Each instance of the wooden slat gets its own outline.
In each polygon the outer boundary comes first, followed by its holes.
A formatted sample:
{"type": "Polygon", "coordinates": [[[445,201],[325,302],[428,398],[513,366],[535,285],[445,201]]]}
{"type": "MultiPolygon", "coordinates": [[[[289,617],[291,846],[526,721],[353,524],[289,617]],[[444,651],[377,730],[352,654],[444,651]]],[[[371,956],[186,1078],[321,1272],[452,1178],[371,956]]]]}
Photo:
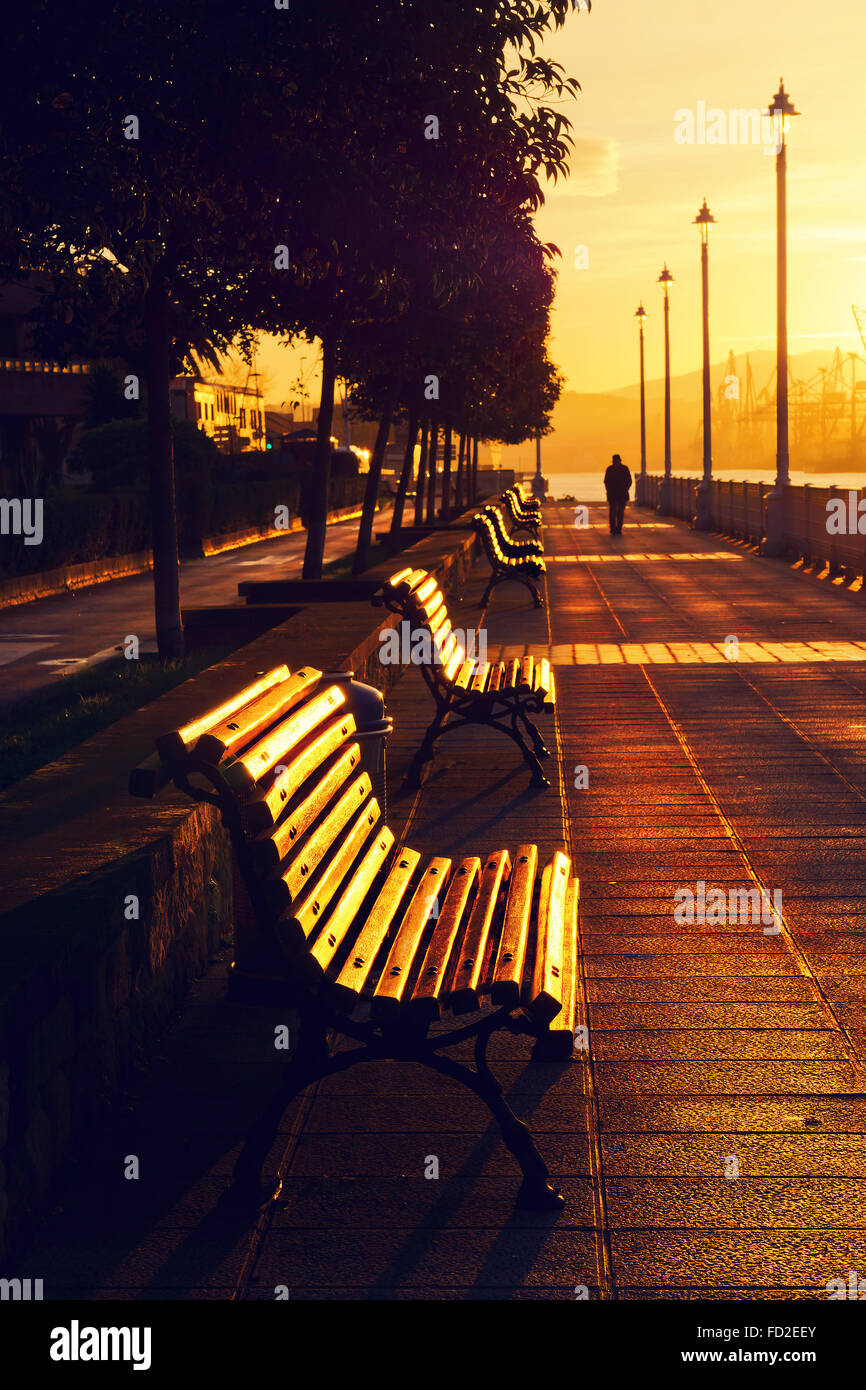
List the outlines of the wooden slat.
{"type": "Polygon", "coordinates": [[[536,1060],[569,1058],[573,1051],[580,993],[577,966],[577,917],[579,898],[579,882],[575,879],[569,879],[564,912],[563,931],[562,982],[562,1006],[547,1030],[541,1034],[532,1055],[536,1060]]]}
{"type": "Polygon", "coordinates": [[[443,671],[443,677],[446,683],[452,683],[466,656],[461,645],[457,644],[450,649],[452,653],[449,657],[443,671]]]}
{"type": "Polygon", "coordinates": [[[522,659],[519,677],[516,683],[521,689],[533,690],[533,679],[535,660],[531,654],[522,659]]]}
{"type": "Polygon", "coordinates": [[[453,685],[459,689],[464,689],[468,688],[475,670],[475,662],[472,660],[464,660],[459,666],[455,674],[453,681],[453,685]]]}
{"type": "Polygon", "coordinates": [[[288,680],[278,684],[198,738],[194,747],[195,756],[210,765],[216,765],[225,754],[234,752],[306,698],[321,677],[321,672],[312,668],[305,668],[294,673],[288,680]]]}
{"type": "Polygon", "coordinates": [[[328,905],[339,890],[373,829],[382,817],[376,798],[368,800],[341,840],[336,853],[326,866],[318,882],[309,890],[292,914],[307,939],[322,917],[328,905]]]}
{"type": "MultiPolygon", "coordinates": [[[[317,867],[338,840],[357,808],[365,802],[372,789],[369,775],[363,772],[349,786],[330,810],[320,824],[288,862],[280,875],[288,891],[289,901],[294,902],[311,879],[317,867]]],[[[312,818],[316,818],[325,808],[327,800],[320,789],[316,788],[310,799],[313,803],[312,818]]]]}
{"type": "Polygon", "coordinates": [[[420,860],[420,854],[415,850],[404,848],[397,857],[333,987],[333,992],[342,1007],[348,1011],[359,998],[404,897],[416,867],[420,860]]]}
{"type": "Polygon", "coordinates": [[[311,949],[310,958],[317,971],[322,974],[330,968],[337,954],[350,932],[363,902],[385,862],[394,843],[394,835],[387,827],[383,827],[376,836],[340,898],[329,915],[326,925],[317,937],[311,949]]]}
{"type": "Polygon", "coordinates": [[[547,1024],[560,1012],[563,1000],[563,973],[565,961],[565,910],[571,860],[559,850],[543,871],[540,897],[536,938],[536,954],[528,1003],[530,1013],[538,1023],[547,1024]]]}
{"type": "Polygon", "coordinates": [[[347,712],[344,717],[332,721],[286,765],[283,771],[276,772],[271,786],[245,809],[250,833],[254,835],[275,823],[284,809],[310,775],[327,761],[356,731],[355,718],[347,712]]]}
{"type": "Polygon", "coordinates": [[[246,775],[246,780],[258,781],[277,764],[287,759],[297,745],[330,716],[346,704],[346,692],[334,685],[307,702],[276,729],[267,734],[227,767],[225,775],[235,783],[239,783],[242,777],[241,768],[246,775]]]}
{"type": "Polygon", "coordinates": [[[261,675],[257,680],[234,695],[220,705],[179,729],[160,736],[156,741],[157,751],[168,760],[173,760],[180,756],[203,734],[275,686],[289,679],[289,668],[285,665],[280,665],[261,675]]]}
{"type": "Polygon", "coordinates": [[[438,592],[438,587],[434,576],[428,575],[426,579],[413,591],[413,597],[421,606],[425,606],[429,599],[438,592]]]}
{"type": "Polygon", "coordinates": [[[492,1003],[515,1006],[519,1003],[528,944],[538,860],[538,852],[536,844],[525,844],[518,847],[510,880],[502,930],[492,981],[492,1003]]]}
{"type": "Polygon", "coordinates": [[[519,685],[522,664],[520,659],[514,658],[507,664],[506,673],[505,686],[512,688],[519,685]]]}
{"type": "Polygon", "coordinates": [[[276,869],[299,843],[306,832],[360,765],[360,746],[352,742],[322,776],[308,795],[269,835],[254,846],[253,859],[257,872],[263,877],[276,869]]]}
{"type": "Polygon", "coordinates": [[[543,658],[536,662],[533,679],[533,690],[546,694],[550,687],[550,664],[548,658],[543,658]]]}
{"type": "Polygon", "coordinates": [[[501,689],[505,677],[506,667],[504,661],[499,661],[494,666],[491,672],[487,685],[488,692],[497,691],[501,689]]]}
{"type": "Polygon", "coordinates": [[[465,918],[467,905],[480,873],[481,864],[477,857],[470,857],[462,861],[453,876],[420,969],[412,995],[406,1006],[407,1014],[429,1022],[440,1017],[441,1011],[440,1001],[443,993],[451,954],[465,918]]]}
{"type": "Polygon", "coordinates": [[[417,887],[389,952],[374,993],[371,1005],[371,1016],[375,1022],[383,1022],[393,1018],[397,1013],[406,988],[417,950],[434,906],[444,895],[451,868],[451,860],[447,858],[434,858],[430,862],[417,887]]]}
{"type": "Polygon", "coordinates": [[[449,994],[449,1007],[457,1014],[479,1008],[479,986],[482,976],[487,945],[501,886],[511,870],[508,850],[502,850],[487,857],[482,871],[479,889],[460,948],[449,994]]]}
{"type": "Polygon", "coordinates": [[[471,690],[477,692],[484,692],[488,677],[491,671],[490,663],[484,662],[480,662],[477,666],[473,674],[470,686],[471,690]]]}

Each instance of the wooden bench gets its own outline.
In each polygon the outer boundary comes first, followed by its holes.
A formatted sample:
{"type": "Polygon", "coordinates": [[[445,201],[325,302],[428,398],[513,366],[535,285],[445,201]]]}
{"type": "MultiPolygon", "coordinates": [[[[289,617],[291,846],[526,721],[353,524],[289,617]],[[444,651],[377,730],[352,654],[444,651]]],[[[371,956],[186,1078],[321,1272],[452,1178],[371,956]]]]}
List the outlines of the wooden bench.
{"type": "Polygon", "coordinates": [[[576,929],[579,887],[567,855],[559,850],[542,869],[533,844],[463,856],[427,855],[400,843],[384,821],[352,706],[368,687],[307,668],[292,673],[283,665],[157,741],[162,777],[149,764],[131,774],[131,791],[145,795],[169,779],[195,800],[212,802],[222,813],[262,939],[279,963],[268,983],[268,997],[290,1001],[300,1012],[300,1034],[283,1083],[248,1134],[226,1200],[249,1207],[273,1195],[274,1183],[262,1185],[261,1169],[292,1096],[322,1077],[376,1059],[414,1060],[468,1086],[489,1108],[524,1175],[517,1202],[525,1207],[555,1209],[563,1204],[529,1131],[508,1106],[486,1060],[489,1038],[499,1028],[535,1038],[534,1058],[566,1060],[572,1055],[577,1003],[576,929]],[[473,1039],[475,1069],[444,1051],[473,1039]],[[334,1050],[338,1035],[351,1043],[334,1050]]]}
{"type": "Polygon", "coordinates": [[[494,534],[504,555],[513,558],[543,557],[543,545],[540,540],[533,538],[519,539],[508,534],[503,516],[498,507],[488,504],[481,508],[481,514],[485,516],[490,520],[494,534]]]}
{"type": "Polygon", "coordinates": [[[503,493],[500,499],[505,507],[515,532],[524,530],[529,532],[533,537],[537,538],[542,520],[541,511],[537,503],[526,504],[521,495],[515,487],[503,493]]]}
{"type": "Polygon", "coordinates": [[[481,601],[482,608],[486,605],[494,588],[499,584],[509,581],[519,582],[531,591],[536,607],[544,607],[544,601],[537,582],[546,571],[543,555],[533,554],[520,558],[504,553],[489,516],[482,512],[475,515],[472,523],[492,570],[491,577],[481,601]]]}
{"type": "Polygon", "coordinates": [[[476,722],[497,729],[516,742],[531,773],[534,787],[550,786],[539,761],[550,753],[529,715],[555,709],[555,677],[547,658],[536,661],[532,656],[495,663],[470,659],[454,633],[441,590],[433,577],[423,570],[404,569],[390,578],[374,596],[373,603],[401,616],[407,622],[413,645],[419,645],[424,659],[417,662],[437,709],[406,776],[409,786],[418,786],[422,768],[434,755],[435,743],[442,733],[476,722]],[[429,639],[418,643],[418,634],[427,634],[429,639]],[[532,744],[527,743],[520,725],[532,744]]]}

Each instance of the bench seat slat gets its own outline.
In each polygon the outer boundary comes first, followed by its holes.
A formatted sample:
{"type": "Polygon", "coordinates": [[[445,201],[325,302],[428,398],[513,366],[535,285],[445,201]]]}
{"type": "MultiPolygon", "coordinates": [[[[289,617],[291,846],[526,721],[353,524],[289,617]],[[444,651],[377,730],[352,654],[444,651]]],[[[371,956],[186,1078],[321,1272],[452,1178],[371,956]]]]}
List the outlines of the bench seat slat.
{"type": "Polygon", "coordinates": [[[501,850],[487,858],[482,870],[479,888],[461,945],[453,976],[449,998],[449,1006],[457,1014],[479,1008],[479,987],[485,962],[486,950],[502,884],[510,872],[510,858],[507,850],[501,850]]]}
{"type": "Polygon", "coordinates": [[[387,1021],[396,1015],[405,992],[417,951],[434,906],[445,892],[451,869],[451,858],[437,857],[431,860],[420,880],[390,949],[374,992],[371,1008],[371,1017],[378,1022],[387,1021]]]}
{"type": "Polygon", "coordinates": [[[525,844],[518,847],[510,880],[501,936],[493,974],[491,995],[493,1004],[516,1006],[519,1002],[527,953],[534,892],[538,862],[538,852],[536,844],[525,844]]]}
{"type": "Polygon", "coordinates": [[[489,663],[485,661],[478,664],[472,676],[469,689],[479,693],[484,691],[491,668],[489,663]]]}
{"type": "Polygon", "coordinates": [[[577,956],[577,918],[579,899],[579,881],[570,878],[567,889],[563,926],[562,972],[562,1006],[545,1031],[540,1034],[537,1049],[538,1059],[566,1059],[571,1056],[574,1049],[579,997],[579,986],[577,956]]]}
{"type": "Polygon", "coordinates": [[[566,926],[565,922],[567,893],[569,882],[570,860],[559,850],[543,871],[536,932],[536,953],[528,1002],[529,1011],[536,1023],[547,1024],[561,1011],[564,995],[564,969],[566,926]]]}
{"type": "Polygon", "coordinates": [[[470,897],[480,876],[481,862],[477,855],[462,860],[453,876],[418,974],[411,998],[406,1004],[407,1012],[429,1022],[441,1016],[441,1000],[443,995],[453,948],[461,930],[470,897]]]}
{"type": "Polygon", "coordinates": [[[419,852],[404,847],[396,857],[385,881],[338,976],[333,988],[334,996],[343,1007],[350,1009],[360,996],[402,902],[421,857],[419,852]]]}

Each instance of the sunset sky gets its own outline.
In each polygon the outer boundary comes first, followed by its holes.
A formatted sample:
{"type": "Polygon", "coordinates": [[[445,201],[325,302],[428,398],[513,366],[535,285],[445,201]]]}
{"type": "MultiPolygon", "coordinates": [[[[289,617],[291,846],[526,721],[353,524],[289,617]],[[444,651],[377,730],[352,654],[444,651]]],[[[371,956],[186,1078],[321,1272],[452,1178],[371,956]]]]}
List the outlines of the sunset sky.
{"type": "Polygon", "coordinates": [[[692,222],[705,195],[719,225],[711,229],[711,319],[713,359],[775,343],[775,159],[759,144],[679,144],[674,139],[677,109],[768,107],[781,75],[801,116],[792,120],[788,141],[789,325],[791,353],[817,348],[862,349],[850,305],[866,306],[866,106],[866,8],[856,0],[771,4],[764,0],[731,0],[711,7],[688,0],[594,0],[592,12],[574,15],[548,49],[581,82],[582,95],[567,107],[577,139],[571,177],[553,190],[537,221],[539,232],[562,249],[552,351],[574,391],[613,389],[637,380],[637,334],[633,313],[642,296],[648,311],[648,376],[663,372],[661,288],[655,283],[665,258],[676,280],[671,292],[673,374],[694,370],[700,363],[699,231],[692,222]],[[575,269],[575,246],[587,247],[589,268],[575,269]]]}
{"type": "MultiPolygon", "coordinates": [[[[713,361],[775,344],[775,159],[761,144],[676,143],[676,112],[767,108],[782,76],[798,110],[788,138],[789,324],[791,354],[835,347],[863,352],[851,310],[851,303],[866,307],[866,7],[857,0],[792,0],[775,6],[766,0],[733,0],[711,7],[688,0],[594,0],[592,12],[575,13],[547,51],[581,82],[582,95],[566,105],[576,140],[570,178],[551,189],[536,222],[541,235],[562,249],[551,352],[573,391],[604,391],[634,383],[638,376],[635,310],[641,297],[647,309],[647,374],[651,378],[663,375],[662,294],[656,281],[665,259],[672,272],[672,369],[674,376],[700,367],[699,232],[692,222],[705,195],[719,224],[711,229],[711,324],[713,361]],[[586,247],[587,268],[575,268],[575,247],[586,247]]],[[[277,405],[290,395],[289,382],[301,356],[317,403],[317,350],[307,345],[287,351],[263,342],[259,364],[268,401],[277,405]]]]}

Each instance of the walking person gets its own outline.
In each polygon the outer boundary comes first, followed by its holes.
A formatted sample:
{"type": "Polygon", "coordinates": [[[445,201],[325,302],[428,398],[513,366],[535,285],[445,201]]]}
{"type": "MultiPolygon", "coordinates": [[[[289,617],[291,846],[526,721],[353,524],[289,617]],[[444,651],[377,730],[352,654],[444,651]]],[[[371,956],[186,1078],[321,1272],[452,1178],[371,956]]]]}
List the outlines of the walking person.
{"type": "Polygon", "coordinates": [[[609,506],[610,535],[621,535],[624,521],[624,513],[632,482],[632,476],[628,468],[623,464],[619,454],[614,454],[604,476],[604,484],[609,506]]]}

